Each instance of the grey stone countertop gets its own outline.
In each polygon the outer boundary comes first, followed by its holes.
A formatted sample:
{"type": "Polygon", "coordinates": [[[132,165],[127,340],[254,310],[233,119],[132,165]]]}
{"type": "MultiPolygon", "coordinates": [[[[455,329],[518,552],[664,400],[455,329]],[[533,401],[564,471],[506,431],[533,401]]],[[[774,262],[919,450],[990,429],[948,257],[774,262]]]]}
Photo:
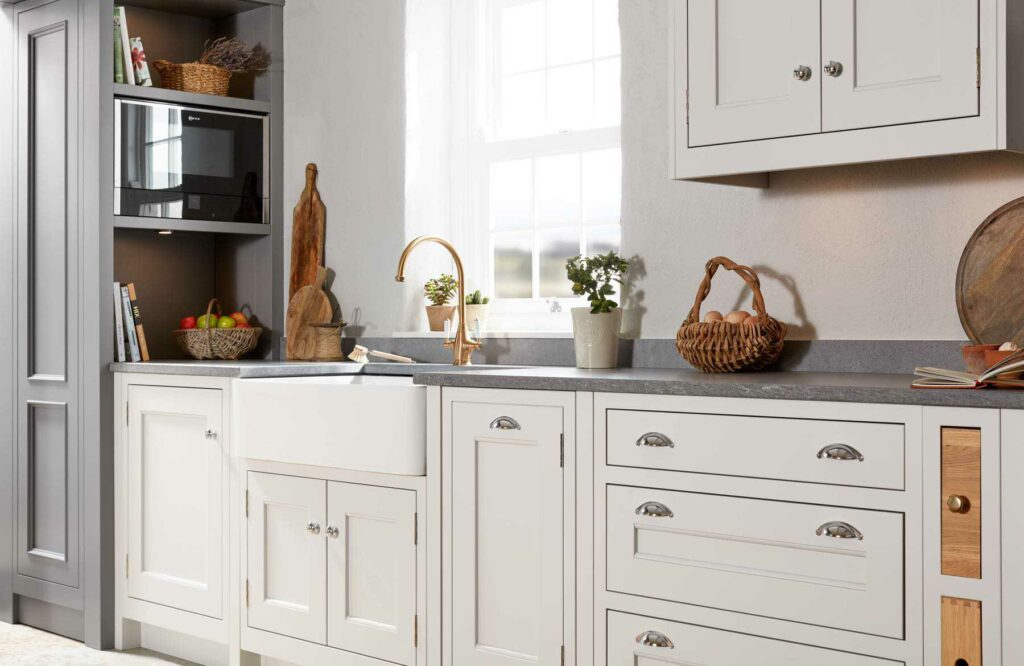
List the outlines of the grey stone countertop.
{"type": "Polygon", "coordinates": [[[145,363],[113,363],[109,368],[115,372],[227,377],[245,379],[356,374],[412,376],[417,384],[459,387],[578,391],[716,397],[725,397],[966,407],[1024,409],[1024,390],[1000,389],[965,390],[909,388],[913,376],[904,374],[785,372],[706,374],[684,369],[633,369],[585,370],[569,367],[549,367],[455,366],[438,364],[260,361],[157,361],[145,363]]]}

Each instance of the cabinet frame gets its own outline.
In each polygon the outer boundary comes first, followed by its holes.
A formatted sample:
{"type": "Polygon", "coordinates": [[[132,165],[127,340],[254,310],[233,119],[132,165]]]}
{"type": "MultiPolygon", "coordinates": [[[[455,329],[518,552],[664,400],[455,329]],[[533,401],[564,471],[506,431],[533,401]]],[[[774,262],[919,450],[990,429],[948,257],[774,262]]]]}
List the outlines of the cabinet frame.
{"type": "MultiPolygon", "coordinates": [[[[1018,25],[1024,9],[1005,0],[979,0],[980,71],[979,114],[971,117],[735,143],[689,149],[687,117],[687,0],[671,0],[668,24],[669,42],[669,71],[670,179],[710,179],[716,182],[768,187],[767,173],[772,171],[1001,150],[1024,151],[1024,121],[1019,120],[1024,109],[1024,82],[1015,82],[1006,73],[1011,67],[1018,71],[1024,66],[1024,55],[1017,53],[1024,44],[1024,29],[1018,25]]],[[[816,67],[814,77],[822,73],[816,67]]]]}

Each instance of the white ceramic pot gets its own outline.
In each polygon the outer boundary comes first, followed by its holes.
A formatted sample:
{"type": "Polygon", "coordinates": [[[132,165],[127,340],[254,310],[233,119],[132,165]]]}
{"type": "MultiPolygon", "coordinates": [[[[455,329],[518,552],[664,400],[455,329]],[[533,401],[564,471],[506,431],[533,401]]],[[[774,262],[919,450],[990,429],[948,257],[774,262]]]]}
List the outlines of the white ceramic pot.
{"type": "Polygon", "coordinates": [[[467,304],[465,307],[465,313],[467,326],[471,335],[475,332],[476,322],[479,319],[480,334],[486,333],[487,329],[487,322],[489,310],[489,304],[467,304]]]}
{"type": "Polygon", "coordinates": [[[619,335],[622,317],[622,308],[615,308],[611,312],[592,314],[589,307],[572,308],[572,313],[576,359],[576,366],[580,368],[613,368],[617,366],[619,335]]]}

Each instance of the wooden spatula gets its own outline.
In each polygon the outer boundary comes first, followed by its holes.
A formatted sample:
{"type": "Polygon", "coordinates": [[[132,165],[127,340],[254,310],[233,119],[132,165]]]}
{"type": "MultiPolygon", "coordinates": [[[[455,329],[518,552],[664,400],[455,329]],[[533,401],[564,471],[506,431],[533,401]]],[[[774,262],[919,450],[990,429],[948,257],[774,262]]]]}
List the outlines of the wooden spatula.
{"type": "Polygon", "coordinates": [[[315,333],[310,325],[329,323],[334,312],[327,295],[322,289],[327,276],[327,270],[321,266],[317,268],[315,283],[298,288],[289,303],[286,322],[286,355],[289,360],[309,360],[315,357],[315,333]]]}

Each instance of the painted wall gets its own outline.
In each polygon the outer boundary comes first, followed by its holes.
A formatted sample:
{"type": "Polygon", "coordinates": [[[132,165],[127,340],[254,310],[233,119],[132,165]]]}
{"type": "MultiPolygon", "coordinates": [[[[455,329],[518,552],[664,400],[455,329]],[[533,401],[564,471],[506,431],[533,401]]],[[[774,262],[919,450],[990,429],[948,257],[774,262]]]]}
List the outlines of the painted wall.
{"type": "MultiPolygon", "coordinates": [[[[648,338],[672,337],[693,300],[707,258],[721,253],[760,270],[769,311],[793,324],[793,337],[831,339],[963,339],[953,300],[954,275],[961,250],[976,226],[995,208],[1024,193],[1024,157],[998,154],[932,159],[772,174],[771,187],[765,191],[668,180],[667,0],[625,0],[621,7],[623,66],[623,253],[642,257],[645,275],[637,282],[628,321],[633,334],[648,338]]],[[[420,303],[415,282],[394,297],[393,266],[405,238],[402,192],[404,179],[403,0],[293,0],[286,5],[286,186],[288,210],[300,190],[303,165],[308,161],[320,162],[328,214],[327,262],[339,273],[334,287],[347,317],[364,325],[354,331],[379,336],[410,328],[420,303]],[[323,26],[330,26],[331,39],[309,37],[323,34],[323,26]]],[[[723,273],[715,282],[710,307],[732,309],[742,294],[738,278],[723,273]]]]}

